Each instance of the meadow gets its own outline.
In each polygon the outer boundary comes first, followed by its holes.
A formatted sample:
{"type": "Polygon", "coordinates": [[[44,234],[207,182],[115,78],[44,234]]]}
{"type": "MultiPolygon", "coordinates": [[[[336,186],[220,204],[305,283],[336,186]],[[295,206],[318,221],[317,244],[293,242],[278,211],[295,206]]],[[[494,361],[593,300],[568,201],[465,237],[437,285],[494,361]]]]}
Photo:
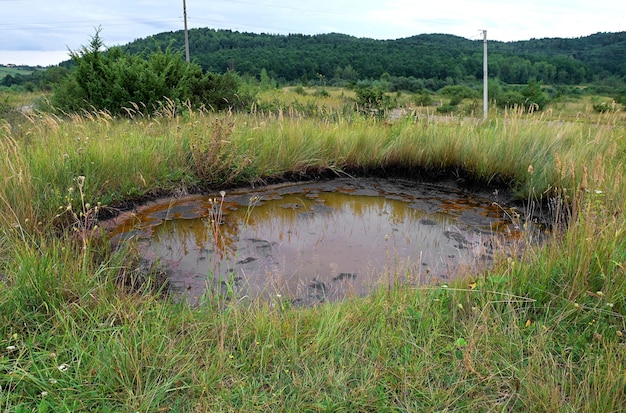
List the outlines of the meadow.
{"type": "MultiPolygon", "coordinates": [[[[219,113],[176,109],[168,105],[151,117],[129,112],[128,118],[114,118],[103,112],[61,117],[32,111],[18,121],[0,123],[0,319],[0,409],[9,412],[101,411],[112,412],[294,411],[373,412],[397,411],[620,412],[626,404],[626,189],[624,171],[626,148],[626,116],[624,112],[593,113],[590,102],[569,102],[532,114],[494,109],[486,120],[470,114],[439,116],[430,108],[412,107],[410,97],[397,97],[406,108],[396,120],[359,115],[345,105],[347,92],[332,89],[325,93],[286,90],[265,92],[253,113],[219,113]],[[446,176],[463,180],[478,188],[497,188],[551,216],[548,242],[525,249],[521,256],[502,254],[491,269],[480,273],[466,273],[447,285],[397,286],[366,296],[305,308],[295,308],[284,298],[244,305],[234,300],[207,298],[205,305],[192,307],[166,296],[155,277],[137,276],[138,259],[131,244],[113,251],[97,220],[157,196],[204,192],[216,195],[231,188],[289,179],[397,173],[417,178],[446,176]]],[[[522,228],[530,217],[516,216],[522,228]]]]}

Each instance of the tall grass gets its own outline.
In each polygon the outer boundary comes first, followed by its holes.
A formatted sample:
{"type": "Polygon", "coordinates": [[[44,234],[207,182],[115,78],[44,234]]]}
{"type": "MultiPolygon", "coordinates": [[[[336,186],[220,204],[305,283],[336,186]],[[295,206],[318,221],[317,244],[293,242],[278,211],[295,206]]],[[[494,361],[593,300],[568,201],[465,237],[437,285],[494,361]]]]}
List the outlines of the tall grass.
{"type": "Polygon", "coordinates": [[[625,403],[626,236],[623,158],[626,142],[623,114],[602,115],[596,122],[568,122],[511,112],[491,117],[485,122],[453,117],[408,116],[395,121],[382,121],[351,115],[315,116],[284,110],[270,113],[220,114],[201,112],[118,119],[101,112],[63,118],[39,114],[28,117],[19,128],[7,125],[1,129],[0,248],[0,404],[2,411],[430,411],[621,411],[625,403]],[[515,190],[519,199],[544,203],[558,220],[545,244],[526,249],[522,257],[502,257],[491,270],[469,275],[445,286],[397,287],[367,296],[309,308],[295,308],[283,297],[248,305],[233,303],[192,308],[155,293],[151,286],[128,285],[123,279],[138,266],[131,249],[112,251],[97,226],[96,214],[164,193],[175,195],[201,188],[213,193],[229,184],[256,184],[288,174],[392,170],[396,168],[443,172],[481,184],[505,183],[515,190]]]}

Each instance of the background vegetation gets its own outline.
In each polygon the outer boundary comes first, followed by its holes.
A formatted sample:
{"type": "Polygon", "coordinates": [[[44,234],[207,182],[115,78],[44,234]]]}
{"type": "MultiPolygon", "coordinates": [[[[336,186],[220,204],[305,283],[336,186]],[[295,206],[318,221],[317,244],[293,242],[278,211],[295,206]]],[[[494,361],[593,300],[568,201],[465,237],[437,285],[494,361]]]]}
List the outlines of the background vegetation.
{"type": "MultiPolygon", "coordinates": [[[[280,85],[366,87],[392,92],[418,93],[424,96],[437,92],[446,87],[461,85],[473,90],[473,95],[481,96],[482,82],[482,41],[441,34],[420,35],[396,40],[378,40],[353,37],[335,33],[311,36],[295,34],[279,35],[245,33],[204,28],[190,30],[190,49],[193,60],[204,72],[213,74],[236,73],[248,83],[262,84],[266,88],[280,85]]],[[[489,41],[489,74],[491,85],[490,99],[503,105],[528,103],[520,88],[538,84],[547,100],[586,95],[601,95],[609,97],[619,104],[626,104],[626,65],[620,57],[626,55],[626,32],[597,34],[574,39],[534,39],[516,42],[489,41]]],[[[125,76],[137,69],[145,70],[156,63],[140,63],[139,58],[154,59],[153,53],[182,57],[184,37],[182,31],[157,34],[110,50],[110,59],[117,60],[123,54],[125,62],[132,62],[133,69],[127,69],[125,76]]],[[[50,89],[68,75],[68,69],[77,63],[71,60],[60,65],[28,73],[8,74],[0,78],[0,87],[30,91],[50,89]]],[[[122,76],[118,67],[116,76],[122,76]]]]}
{"type": "MultiPolygon", "coordinates": [[[[354,37],[335,33],[310,36],[295,34],[285,36],[234,32],[228,30],[192,29],[189,34],[191,55],[205,70],[221,73],[228,69],[258,75],[264,67],[270,76],[282,82],[295,82],[306,78],[310,81],[315,81],[320,73],[327,82],[350,81],[361,79],[379,79],[385,72],[392,76],[443,82],[450,78],[459,83],[467,79],[482,79],[482,39],[472,40],[445,34],[427,34],[394,40],[378,40],[354,37]]],[[[489,73],[506,84],[524,84],[533,79],[548,84],[579,84],[624,79],[626,68],[621,58],[626,52],[626,32],[616,33],[603,33],[575,39],[537,39],[515,42],[489,41],[489,73]]],[[[183,31],[161,33],[126,45],[125,49],[135,54],[158,48],[172,47],[181,51],[184,44],[183,31]]]]}

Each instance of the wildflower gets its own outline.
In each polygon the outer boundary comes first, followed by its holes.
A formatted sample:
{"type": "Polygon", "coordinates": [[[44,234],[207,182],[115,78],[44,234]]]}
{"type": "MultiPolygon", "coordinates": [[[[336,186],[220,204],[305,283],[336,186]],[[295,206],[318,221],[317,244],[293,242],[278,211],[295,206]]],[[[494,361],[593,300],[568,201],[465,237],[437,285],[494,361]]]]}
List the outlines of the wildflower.
{"type": "Polygon", "coordinates": [[[603,191],[601,190],[595,190],[595,192],[594,190],[595,194],[599,195],[603,193],[603,191]]]}
{"type": "Polygon", "coordinates": [[[7,346],[6,349],[6,350],[10,352],[11,351],[13,351],[17,349],[17,347],[13,345],[9,345],[11,346],[7,346]]]}
{"type": "Polygon", "coordinates": [[[66,364],[60,364],[62,365],[58,366],[59,371],[64,372],[70,367],[66,364]]]}
{"type": "Polygon", "coordinates": [[[231,354],[227,357],[229,357],[229,359],[234,359],[234,355],[231,354]]]}
{"type": "Polygon", "coordinates": [[[223,190],[219,192],[222,198],[224,198],[226,194],[225,191],[223,191],[223,190]]]}
{"type": "Polygon", "coordinates": [[[531,175],[535,174],[534,173],[534,169],[532,165],[533,164],[529,165],[528,169],[528,173],[531,175]]]}
{"type": "Polygon", "coordinates": [[[525,327],[530,327],[532,323],[530,319],[528,319],[525,324],[525,327]]]}
{"type": "Polygon", "coordinates": [[[48,392],[47,391],[43,391],[40,393],[41,397],[44,397],[48,395],[48,392]]]}

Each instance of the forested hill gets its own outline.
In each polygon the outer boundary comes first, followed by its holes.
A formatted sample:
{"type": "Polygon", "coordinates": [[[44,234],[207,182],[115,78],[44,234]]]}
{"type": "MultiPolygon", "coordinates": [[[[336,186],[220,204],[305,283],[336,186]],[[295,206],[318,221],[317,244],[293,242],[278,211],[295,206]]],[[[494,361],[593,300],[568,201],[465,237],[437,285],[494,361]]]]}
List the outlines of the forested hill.
{"type": "MultiPolygon", "coordinates": [[[[482,78],[483,39],[473,40],[446,34],[427,34],[394,40],[376,40],[339,34],[305,35],[298,34],[284,35],[256,34],[204,28],[189,30],[190,53],[192,60],[208,71],[222,73],[228,69],[233,69],[240,73],[258,76],[264,68],[270,77],[280,81],[294,82],[305,79],[329,82],[379,78],[386,73],[395,77],[444,80],[450,78],[462,81],[482,78]]],[[[533,78],[548,84],[577,84],[611,80],[622,82],[626,81],[626,32],[613,33],[601,33],[574,39],[551,38],[512,42],[489,41],[489,76],[511,84],[526,83],[533,78]]],[[[169,47],[176,51],[184,51],[184,31],[157,34],[125,45],[123,49],[132,53],[142,53],[159,48],[163,51],[169,47]]]]}

